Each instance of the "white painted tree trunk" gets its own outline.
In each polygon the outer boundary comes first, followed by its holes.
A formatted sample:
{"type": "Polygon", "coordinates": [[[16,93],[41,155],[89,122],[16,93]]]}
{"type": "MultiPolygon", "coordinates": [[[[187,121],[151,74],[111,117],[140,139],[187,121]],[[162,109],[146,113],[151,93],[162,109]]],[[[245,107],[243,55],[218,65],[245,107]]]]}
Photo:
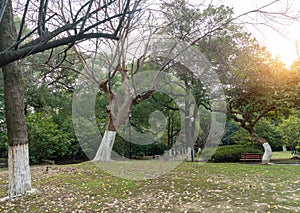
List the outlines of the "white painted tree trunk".
{"type": "Polygon", "coordinates": [[[93,160],[94,161],[111,161],[111,154],[115,139],[116,133],[116,131],[110,131],[106,130],[101,142],[101,143],[97,152],[93,160]]]}
{"type": "Polygon", "coordinates": [[[262,163],[264,164],[268,164],[271,158],[272,154],[272,149],[270,145],[268,144],[270,143],[265,142],[267,143],[263,143],[264,150],[264,154],[262,158],[262,163]]]}
{"type": "Polygon", "coordinates": [[[8,156],[9,178],[9,197],[12,198],[24,195],[24,194],[32,192],[31,191],[31,179],[29,161],[28,143],[20,145],[13,146],[9,146],[8,151],[8,156]]]}
{"type": "Polygon", "coordinates": [[[187,154],[188,152],[188,159],[186,160],[191,161],[192,161],[191,152],[191,147],[188,147],[187,151],[188,150],[187,154]]]}

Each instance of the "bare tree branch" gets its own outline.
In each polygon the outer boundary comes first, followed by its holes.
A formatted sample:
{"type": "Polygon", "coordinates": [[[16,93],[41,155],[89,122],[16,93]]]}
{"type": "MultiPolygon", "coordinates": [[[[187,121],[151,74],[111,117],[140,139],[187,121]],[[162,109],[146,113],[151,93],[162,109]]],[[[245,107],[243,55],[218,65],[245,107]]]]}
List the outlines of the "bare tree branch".
{"type": "Polygon", "coordinates": [[[0,22],[1,22],[4,12],[5,12],[8,1],[9,0],[3,0],[1,1],[0,10],[0,22]]]}
{"type": "Polygon", "coordinates": [[[118,40],[118,37],[115,36],[110,34],[96,33],[87,33],[89,34],[75,35],[59,39],[46,43],[43,45],[39,44],[27,47],[13,51],[0,52],[0,67],[1,67],[10,63],[13,61],[27,57],[27,56],[42,52],[50,49],[65,45],[67,45],[75,41],[83,41],[88,39],[97,38],[105,38],[109,39],[118,40]]]}
{"type": "MultiPolygon", "coordinates": [[[[125,6],[121,12],[110,15],[105,18],[101,15],[103,19],[99,19],[98,15],[102,10],[106,10],[114,4],[118,4],[116,0],[104,1],[104,5],[96,7],[98,9],[92,9],[93,3],[95,1],[90,0],[85,3],[81,7],[77,9],[75,16],[74,15],[73,8],[70,4],[68,11],[72,21],[71,21],[65,17],[65,21],[61,22],[62,15],[58,15],[57,11],[50,10],[51,14],[48,18],[47,14],[48,4],[49,0],[40,0],[38,7],[33,1],[27,0],[25,5],[18,35],[16,42],[9,48],[1,52],[0,53],[0,67],[8,64],[16,60],[24,58],[30,55],[45,51],[46,50],[61,46],[68,45],[67,50],[77,42],[81,42],[93,38],[99,39],[100,38],[118,40],[117,35],[120,29],[126,26],[125,22],[127,22],[124,17],[129,16],[138,11],[136,8],[130,11],[130,0],[124,0],[125,6]],[[29,9],[29,5],[32,7],[37,7],[38,20],[37,26],[33,28],[30,33],[22,37],[26,21],[26,17],[35,13],[29,9]],[[113,21],[117,26],[115,31],[109,31],[104,25],[113,21]],[[75,34],[73,34],[66,36],[66,33],[71,30],[74,30],[75,34]],[[27,42],[31,36],[34,40],[27,42]],[[49,24],[49,29],[46,29],[46,23],[48,23],[47,28],[49,24]],[[36,37],[36,32],[40,35],[36,37]],[[55,26],[55,22],[57,23],[57,27],[55,26]],[[97,15],[97,20],[94,16],[97,15]],[[102,26],[101,29],[97,27],[102,26]]],[[[0,13],[2,10],[6,1],[2,0],[1,2],[0,13]]]]}

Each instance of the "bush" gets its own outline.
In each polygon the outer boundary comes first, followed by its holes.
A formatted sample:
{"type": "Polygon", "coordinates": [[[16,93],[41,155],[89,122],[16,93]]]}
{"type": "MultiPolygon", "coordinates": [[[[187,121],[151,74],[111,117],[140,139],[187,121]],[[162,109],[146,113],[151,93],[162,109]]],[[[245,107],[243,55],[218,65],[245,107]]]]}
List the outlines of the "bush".
{"type": "MultiPolygon", "coordinates": [[[[257,146],[241,145],[230,145],[226,146],[219,146],[214,153],[211,158],[211,161],[216,162],[239,162],[241,157],[241,154],[244,153],[262,153],[262,149],[257,146]]],[[[212,154],[209,152],[214,150],[206,149],[202,151],[201,159],[202,158],[206,156],[205,152],[206,154],[207,152],[208,156],[212,154]]]]}
{"type": "Polygon", "coordinates": [[[214,154],[216,150],[216,148],[208,148],[204,149],[200,151],[197,152],[196,157],[198,157],[199,156],[202,160],[206,161],[211,160],[211,159],[214,154]]]}
{"type": "Polygon", "coordinates": [[[52,116],[41,114],[43,113],[36,113],[27,116],[27,122],[28,134],[30,161],[33,163],[37,163],[50,159],[56,160],[73,157],[73,155],[77,153],[76,149],[80,149],[76,146],[76,141],[74,136],[69,132],[65,128],[69,126],[66,118],[66,126],[60,125],[54,122],[52,116]]]}
{"type": "Polygon", "coordinates": [[[296,152],[299,156],[300,154],[300,146],[296,146],[295,149],[296,152]]]}

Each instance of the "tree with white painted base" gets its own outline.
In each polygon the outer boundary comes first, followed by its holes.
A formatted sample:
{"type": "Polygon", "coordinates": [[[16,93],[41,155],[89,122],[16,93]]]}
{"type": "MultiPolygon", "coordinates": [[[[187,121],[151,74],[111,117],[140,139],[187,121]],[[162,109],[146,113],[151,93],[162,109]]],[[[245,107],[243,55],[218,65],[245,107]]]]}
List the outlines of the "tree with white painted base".
{"type": "Polygon", "coordinates": [[[268,164],[270,162],[272,155],[272,149],[269,143],[263,138],[259,136],[253,131],[252,130],[250,135],[251,135],[257,142],[261,144],[264,150],[264,153],[262,159],[262,164],[268,164]]]}
{"type": "MultiPolygon", "coordinates": [[[[31,181],[29,163],[28,141],[24,110],[24,84],[22,74],[18,64],[18,62],[14,62],[2,67],[4,79],[5,108],[8,136],[8,156],[9,178],[9,197],[13,198],[14,197],[23,195],[31,191],[31,181]]],[[[13,20],[12,7],[11,1],[8,1],[4,15],[3,13],[3,18],[0,24],[0,51],[8,48],[15,42],[16,36],[16,32],[13,20]]]]}
{"type": "MultiPolygon", "coordinates": [[[[99,87],[101,91],[105,93],[109,101],[109,103],[106,108],[106,112],[108,117],[108,123],[105,132],[98,150],[93,160],[94,161],[110,161],[112,149],[114,144],[117,131],[120,126],[125,123],[125,122],[129,116],[132,107],[142,101],[148,98],[155,92],[154,87],[150,85],[148,89],[142,93],[137,94],[133,86],[129,84],[128,72],[123,62],[123,68],[119,65],[115,70],[115,72],[119,72],[122,77],[121,80],[122,90],[124,91],[122,97],[120,97],[120,94],[112,89],[110,83],[111,79],[106,80],[102,81],[99,87]],[[118,111],[112,110],[116,107],[118,111]]],[[[139,63],[143,63],[142,59],[139,63]]],[[[115,77],[115,74],[111,75],[115,77]]]]}
{"type": "MultiPolygon", "coordinates": [[[[12,198],[23,195],[31,191],[31,183],[29,163],[28,140],[24,112],[24,84],[22,74],[18,64],[19,60],[44,51],[59,47],[65,47],[64,51],[61,52],[63,56],[61,61],[56,59],[61,57],[53,54],[53,52],[49,55],[50,69],[58,68],[66,58],[69,49],[78,41],[84,41],[88,39],[97,39],[102,38],[108,40],[118,40],[119,31],[125,26],[123,22],[138,10],[131,8],[132,5],[138,5],[138,1],[123,0],[123,7],[120,6],[120,1],[112,0],[97,3],[95,6],[95,1],[87,0],[76,5],[63,5],[67,2],[61,1],[61,4],[51,4],[51,1],[39,1],[38,10],[35,4],[30,0],[25,1],[24,5],[18,4],[17,11],[23,14],[18,33],[14,24],[14,17],[13,13],[12,0],[0,0],[0,67],[3,71],[4,81],[5,107],[8,137],[9,193],[9,197],[12,198]],[[27,22],[32,23],[26,27],[34,26],[28,34],[23,30],[27,22]],[[108,23],[114,30],[109,29],[103,25],[108,23]],[[62,19],[67,17],[68,21],[66,24],[62,19]],[[55,13],[48,13],[50,7],[55,13]],[[31,17],[38,17],[38,19],[31,20],[31,17]],[[72,34],[65,33],[72,30],[72,34]],[[71,11],[65,8],[73,8],[71,11]],[[93,30],[97,28],[97,32],[93,30]]],[[[70,0],[67,4],[71,4],[70,0]]]]}

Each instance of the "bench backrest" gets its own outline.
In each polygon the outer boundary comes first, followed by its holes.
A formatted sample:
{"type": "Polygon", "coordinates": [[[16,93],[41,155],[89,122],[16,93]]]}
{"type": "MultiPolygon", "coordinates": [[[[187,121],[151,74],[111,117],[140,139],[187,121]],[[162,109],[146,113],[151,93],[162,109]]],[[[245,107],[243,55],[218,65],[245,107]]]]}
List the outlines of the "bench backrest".
{"type": "Polygon", "coordinates": [[[261,159],[263,155],[264,154],[258,153],[242,153],[242,158],[260,158],[261,159]]]}

